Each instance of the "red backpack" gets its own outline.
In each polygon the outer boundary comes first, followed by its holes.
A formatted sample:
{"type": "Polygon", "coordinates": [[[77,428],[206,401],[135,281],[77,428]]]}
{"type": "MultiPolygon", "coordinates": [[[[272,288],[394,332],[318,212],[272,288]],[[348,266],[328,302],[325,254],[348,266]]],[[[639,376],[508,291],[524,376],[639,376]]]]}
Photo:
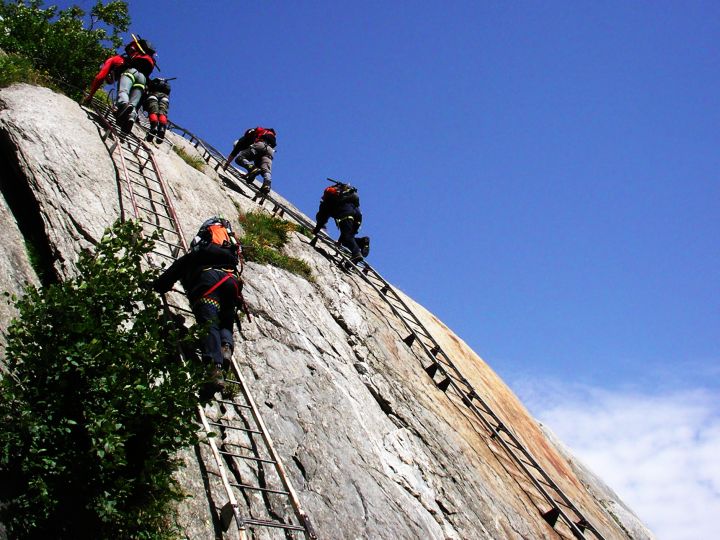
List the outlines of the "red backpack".
{"type": "Polygon", "coordinates": [[[275,149],[276,143],[276,131],[272,128],[264,128],[259,126],[254,129],[255,142],[261,141],[266,143],[275,149]]]}

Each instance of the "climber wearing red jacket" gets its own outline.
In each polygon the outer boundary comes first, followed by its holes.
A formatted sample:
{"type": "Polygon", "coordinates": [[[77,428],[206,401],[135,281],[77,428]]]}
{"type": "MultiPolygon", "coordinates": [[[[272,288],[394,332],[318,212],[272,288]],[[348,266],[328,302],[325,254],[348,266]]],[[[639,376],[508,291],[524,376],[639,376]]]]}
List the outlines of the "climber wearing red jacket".
{"type": "Polygon", "coordinates": [[[137,108],[143,96],[147,79],[155,68],[154,49],[151,43],[145,39],[133,37],[132,41],[125,46],[125,54],[112,56],[105,61],[92,83],[88,94],[83,103],[89,103],[99,87],[104,83],[111,84],[118,80],[118,92],[116,104],[116,116],[123,130],[129,132],[137,117],[137,108]]]}

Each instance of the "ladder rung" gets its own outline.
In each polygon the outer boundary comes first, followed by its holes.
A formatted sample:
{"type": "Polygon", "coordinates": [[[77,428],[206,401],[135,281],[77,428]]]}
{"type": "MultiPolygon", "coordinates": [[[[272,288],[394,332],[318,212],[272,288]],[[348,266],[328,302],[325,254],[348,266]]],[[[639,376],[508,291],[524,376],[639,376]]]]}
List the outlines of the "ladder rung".
{"type": "Polygon", "coordinates": [[[138,211],[144,214],[147,218],[152,219],[154,218],[161,222],[164,221],[170,222],[171,225],[174,224],[173,220],[166,214],[159,213],[159,211],[145,206],[138,205],[137,206],[138,211]]]}
{"type": "Polygon", "coordinates": [[[305,531],[304,527],[298,525],[288,524],[284,524],[280,522],[276,522],[267,520],[262,520],[251,518],[243,518],[243,522],[249,525],[264,526],[284,529],[291,530],[301,531],[305,531]]]}
{"type": "Polygon", "coordinates": [[[235,447],[250,451],[254,451],[254,448],[250,446],[246,446],[238,443],[228,442],[230,441],[225,441],[222,443],[223,447],[235,447]]]}
{"type": "Polygon", "coordinates": [[[242,489],[247,489],[251,490],[284,495],[288,495],[291,494],[287,491],[279,490],[268,488],[263,488],[249,485],[245,484],[233,483],[231,481],[230,485],[242,489]]]}
{"type": "Polygon", "coordinates": [[[145,188],[149,191],[162,195],[164,195],[162,191],[160,191],[150,188],[147,184],[141,183],[131,179],[130,182],[131,183],[141,186],[145,188]]]}
{"type": "Polygon", "coordinates": [[[275,464],[278,462],[271,460],[249,456],[218,450],[219,454],[227,455],[238,458],[242,459],[255,461],[265,463],[275,464]]]}
{"type": "Polygon", "coordinates": [[[184,249],[183,248],[182,245],[177,243],[173,243],[163,239],[164,238],[159,238],[155,239],[156,244],[157,243],[161,243],[168,246],[172,248],[176,248],[180,250],[184,249]]]}
{"type": "Polygon", "coordinates": [[[175,230],[164,227],[156,224],[152,222],[141,219],[140,220],[141,222],[147,224],[156,228],[170,232],[178,236],[181,236],[175,230]]]}
{"type": "Polygon", "coordinates": [[[237,427],[223,424],[214,422],[208,422],[210,426],[211,425],[220,427],[230,429],[241,431],[249,433],[258,434],[262,435],[261,431],[244,428],[237,427]]]}
{"type": "Polygon", "coordinates": [[[156,204],[169,208],[169,205],[166,204],[160,201],[158,201],[137,193],[135,193],[135,196],[151,202],[154,204],[156,204]]]}
{"type": "Polygon", "coordinates": [[[248,405],[242,404],[237,403],[233,401],[219,399],[214,401],[221,403],[227,404],[246,409],[252,409],[252,407],[248,405]]]}

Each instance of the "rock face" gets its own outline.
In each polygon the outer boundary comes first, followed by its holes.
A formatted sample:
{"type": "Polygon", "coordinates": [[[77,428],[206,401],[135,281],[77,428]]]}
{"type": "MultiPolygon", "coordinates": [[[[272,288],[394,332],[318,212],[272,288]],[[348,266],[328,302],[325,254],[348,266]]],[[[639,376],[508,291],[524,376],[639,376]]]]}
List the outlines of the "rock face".
{"type": "MultiPolygon", "coordinates": [[[[245,297],[255,318],[244,325],[235,354],[302,503],[321,538],[452,539],[556,538],[560,535],[543,520],[538,511],[492,450],[492,444],[422,371],[423,358],[401,340],[407,333],[382,298],[366,283],[343,272],[294,233],[286,252],[309,263],[315,275],[314,283],[274,267],[248,264],[245,270],[245,297]]],[[[117,174],[96,125],[76,103],[48,90],[23,84],[0,90],[0,167],[2,171],[0,215],[12,240],[0,247],[0,288],[18,293],[22,283],[71,276],[79,249],[96,241],[119,213],[117,174]],[[27,254],[26,243],[35,247],[35,263],[51,275],[37,276],[27,254]]],[[[498,376],[476,354],[427,310],[406,298],[409,305],[473,385],[605,538],[652,538],[651,534],[613,493],[546,434],[498,376]]],[[[156,151],[157,161],[166,180],[186,237],[210,214],[230,215],[259,208],[251,200],[225,187],[212,169],[198,173],[165,147],[156,151]]],[[[181,481],[191,497],[181,506],[179,522],[188,538],[213,538],[219,533],[213,509],[224,501],[207,500],[214,481],[197,462],[206,450],[200,447],[186,451],[181,481]]],[[[1,326],[5,328],[12,313],[6,307],[0,308],[1,326]]],[[[168,135],[190,152],[195,151],[182,138],[168,135]]]]}

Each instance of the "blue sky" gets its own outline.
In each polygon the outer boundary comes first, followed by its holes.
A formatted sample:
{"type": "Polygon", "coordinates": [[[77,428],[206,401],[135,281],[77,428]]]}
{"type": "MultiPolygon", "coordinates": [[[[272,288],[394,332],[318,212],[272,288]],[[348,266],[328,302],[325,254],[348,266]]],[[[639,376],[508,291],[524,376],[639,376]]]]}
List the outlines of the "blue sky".
{"type": "MultiPolygon", "coordinates": [[[[365,219],[363,231],[374,239],[370,261],[387,279],[436,313],[514,387],[540,418],[572,418],[590,394],[603,403],[681,403],[685,394],[708,396],[706,415],[694,416],[692,442],[717,429],[719,393],[720,190],[718,183],[720,130],[719,85],[720,2],[480,2],[208,1],[131,1],[132,30],[155,42],[163,76],[176,76],[170,118],[225,151],[247,126],[273,126],[279,134],[272,187],[313,217],[327,176],[346,179],[359,187],[365,219]]],[[[661,515],[633,500],[628,501],[663,538],[682,538],[651,516],[661,515]]],[[[715,460],[714,490],[696,496],[718,502],[720,474],[715,460]]],[[[558,432],[568,443],[587,440],[570,428],[558,432]]],[[[611,405],[587,409],[588,414],[616,414],[611,405]]],[[[648,422],[648,429],[662,429],[663,424],[648,422]]]]}

